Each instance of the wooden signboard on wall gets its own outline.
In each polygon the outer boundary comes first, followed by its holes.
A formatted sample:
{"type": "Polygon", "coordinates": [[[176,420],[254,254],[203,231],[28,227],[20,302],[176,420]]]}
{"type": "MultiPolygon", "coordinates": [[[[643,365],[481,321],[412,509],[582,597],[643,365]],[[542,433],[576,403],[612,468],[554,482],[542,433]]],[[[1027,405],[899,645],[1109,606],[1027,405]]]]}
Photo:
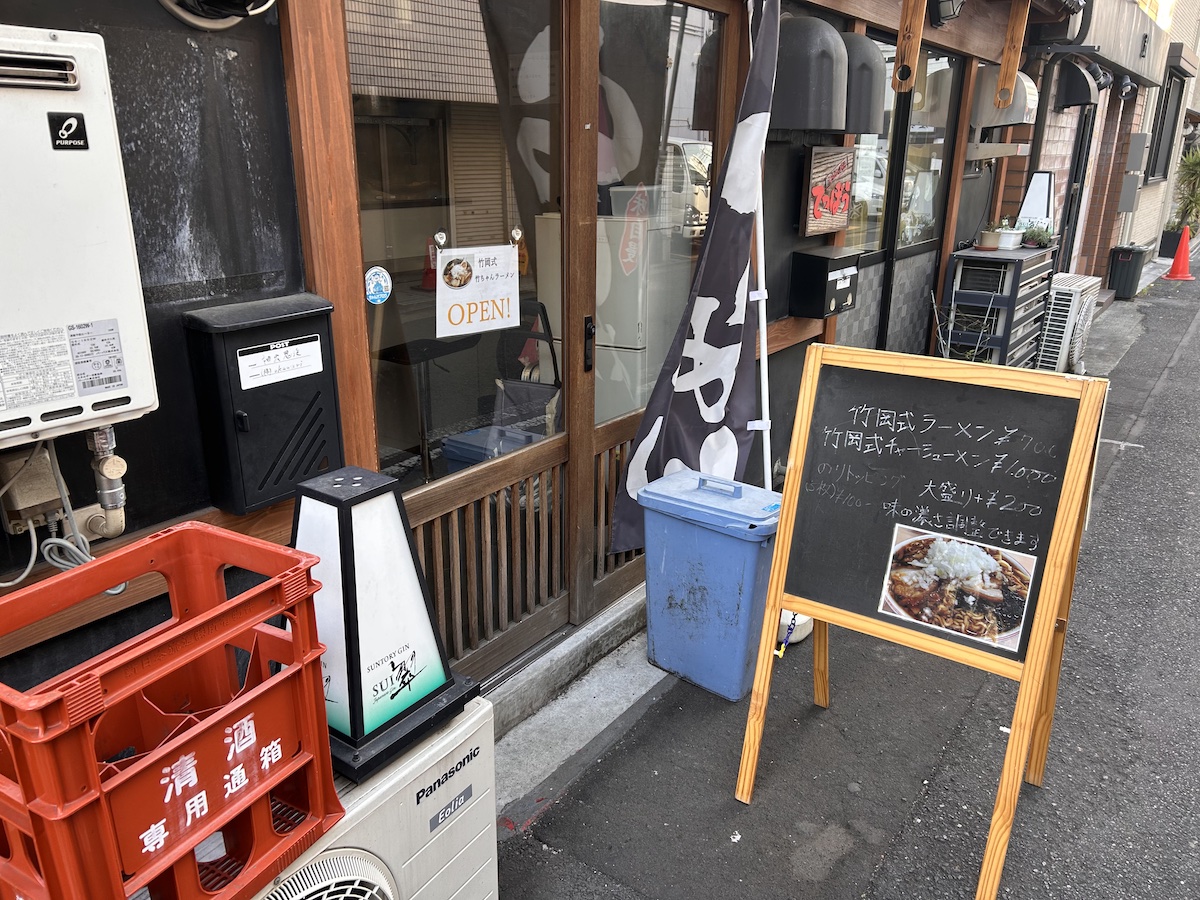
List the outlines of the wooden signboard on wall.
{"type": "Polygon", "coordinates": [[[1071,594],[1107,381],[909,355],[814,345],[807,352],[736,796],[749,803],[765,717],[778,623],[784,609],[814,618],[814,694],[817,705],[828,706],[828,625],[832,623],[1014,679],[1020,686],[976,899],[995,898],[1021,780],[1041,785],[1071,594]]]}
{"type": "Polygon", "coordinates": [[[851,203],[855,152],[853,148],[823,146],[810,148],[807,176],[804,180],[804,195],[800,198],[804,210],[801,219],[801,228],[805,237],[844,230],[848,225],[851,203]]]}

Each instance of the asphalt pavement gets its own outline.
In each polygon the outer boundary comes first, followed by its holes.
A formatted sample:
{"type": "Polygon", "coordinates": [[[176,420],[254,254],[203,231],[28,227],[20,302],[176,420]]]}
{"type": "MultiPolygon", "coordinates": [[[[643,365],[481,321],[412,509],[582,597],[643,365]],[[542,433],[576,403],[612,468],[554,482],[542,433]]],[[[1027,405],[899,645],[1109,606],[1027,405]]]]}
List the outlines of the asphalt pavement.
{"type": "MultiPolygon", "coordinates": [[[[793,646],[776,664],[753,801],[747,806],[733,798],[749,699],[733,704],[674,677],[640,677],[644,692],[562,754],[562,763],[539,771],[537,783],[512,789],[501,816],[500,891],[502,900],[696,900],[713,897],[752,897],[758,900],[884,900],[973,898],[1017,690],[1013,682],[855,633],[830,630],[831,707],[822,710],[811,703],[811,651],[807,643],[793,646]]],[[[1023,786],[998,895],[1019,900],[1194,900],[1200,896],[1200,667],[1192,661],[1200,642],[1194,587],[1200,582],[1200,462],[1200,282],[1157,281],[1133,301],[1116,301],[1096,318],[1085,358],[1087,373],[1111,378],[1089,528],[1083,540],[1044,787],[1023,786]]],[[[589,682],[575,708],[602,707],[610,689],[601,680],[589,682]]],[[[618,659],[610,685],[631,679],[629,648],[618,659]]],[[[537,740],[538,720],[530,719],[520,741],[537,740]]]]}

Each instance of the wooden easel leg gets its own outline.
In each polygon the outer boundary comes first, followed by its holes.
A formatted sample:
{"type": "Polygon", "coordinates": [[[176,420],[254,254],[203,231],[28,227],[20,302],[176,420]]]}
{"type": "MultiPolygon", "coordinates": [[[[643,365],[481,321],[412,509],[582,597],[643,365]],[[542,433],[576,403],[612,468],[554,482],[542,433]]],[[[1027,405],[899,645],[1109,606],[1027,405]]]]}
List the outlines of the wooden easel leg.
{"type": "Polygon", "coordinates": [[[769,589],[751,698],[735,795],[736,799],[748,804],[752,796],[770,689],[770,683],[773,670],[775,642],[782,612],[782,595],[769,589]]]}
{"type": "Polygon", "coordinates": [[[1033,721],[1039,709],[1043,694],[1041,679],[1029,677],[1021,682],[986,845],[975,900],[995,900],[1011,833],[1020,787],[1033,732],[1033,721]]]}
{"type": "Polygon", "coordinates": [[[1062,591],[1042,694],[1034,724],[1032,740],[1025,775],[1025,782],[1042,787],[1056,705],[1067,626],[1085,520],[1082,515],[1076,527],[1074,551],[1062,591]]]}
{"type": "Polygon", "coordinates": [[[1055,633],[1050,658],[1032,734],[1029,757],[1025,773],[1025,781],[1033,786],[1042,787],[1057,697],[1067,622],[1065,618],[1061,617],[1056,620],[1055,633]]]}
{"type": "Polygon", "coordinates": [[[823,708],[828,708],[830,704],[829,673],[828,660],[828,632],[829,626],[827,622],[813,619],[813,629],[811,634],[813,645],[813,673],[814,703],[823,708]]]}

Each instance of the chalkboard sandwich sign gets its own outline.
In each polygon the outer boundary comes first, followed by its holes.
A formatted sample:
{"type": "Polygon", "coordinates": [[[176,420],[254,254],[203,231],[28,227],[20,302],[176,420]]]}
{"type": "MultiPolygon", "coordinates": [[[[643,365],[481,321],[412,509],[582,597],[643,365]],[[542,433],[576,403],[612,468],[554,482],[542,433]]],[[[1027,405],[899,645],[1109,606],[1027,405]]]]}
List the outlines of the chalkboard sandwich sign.
{"type": "Polygon", "coordinates": [[[976,898],[995,898],[1021,779],[1040,785],[1043,776],[1072,587],[1108,382],[1103,380],[893,353],[814,345],[807,351],[736,796],[750,802],[765,716],[779,616],[785,609],[814,618],[814,695],[817,705],[829,706],[828,624],[835,624],[1017,680],[1020,687],[976,898]]]}

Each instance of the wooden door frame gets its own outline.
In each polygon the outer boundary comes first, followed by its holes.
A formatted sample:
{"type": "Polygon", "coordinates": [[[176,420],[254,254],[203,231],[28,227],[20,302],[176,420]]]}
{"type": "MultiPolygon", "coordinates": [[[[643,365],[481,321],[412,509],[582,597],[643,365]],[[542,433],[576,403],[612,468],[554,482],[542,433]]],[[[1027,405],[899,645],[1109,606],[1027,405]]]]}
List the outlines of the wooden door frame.
{"type": "Polygon", "coordinates": [[[592,538],[594,490],[594,371],[584,371],[585,319],[595,317],[597,119],[600,0],[561,3],[561,76],[562,80],[560,141],[563,181],[561,202],[563,297],[562,331],[565,426],[568,437],[567,482],[567,564],[569,572],[569,620],[575,624],[585,621],[599,610],[594,609],[593,577],[595,550],[592,538]]]}
{"type": "Polygon", "coordinates": [[[280,29],[306,288],[332,303],[332,330],[346,463],[377,471],[378,467],[375,406],[362,267],[362,251],[348,47],[344,3],[340,1],[318,3],[287,0],[279,5],[280,29]]]}
{"type": "MultiPolygon", "coordinates": [[[[280,7],[280,25],[307,287],[333,303],[333,335],[347,462],[374,470],[378,467],[374,396],[361,269],[361,241],[345,11],[342,2],[318,4],[285,0],[280,7]]],[[[601,0],[561,0],[561,116],[563,292],[563,371],[566,433],[568,437],[568,552],[571,622],[583,622],[598,612],[593,585],[594,560],[594,373],[583,369],[584,319],[595,315],[596,227],[595,193],[597,97],[601,0]]],[[[725,14],[728,39],[723,40],[718,82],[716,153],[722,154],[727,145],[747,64],[746,8],[737,0],[691,0],[690,5],[725,14]]]]}
{"type": "MultiPolygon", "coordinates": [[[[594,323],[596,282],[596,172],[599,65],[600,0],[562,3],[562,62],[561,155],[564,177],[561,213],[563,257],[563,357],[565,422],[569,443],[567,467],[568,541],[567,562],[570,567],[570,620],[574,625],[588,620],[602,609],[604,600],[595,590],[596,555],[595,527],[595,460],[597,449],[595,418],[595,372],[584,372],[585,323],[589,316],[594,323]]],[[[744,4],[736,0],[688,0],[688,5],[727,16],[719,59],[714,157],[721,160],[727,147],[747,66],[748,42],[744,4]]]]}

